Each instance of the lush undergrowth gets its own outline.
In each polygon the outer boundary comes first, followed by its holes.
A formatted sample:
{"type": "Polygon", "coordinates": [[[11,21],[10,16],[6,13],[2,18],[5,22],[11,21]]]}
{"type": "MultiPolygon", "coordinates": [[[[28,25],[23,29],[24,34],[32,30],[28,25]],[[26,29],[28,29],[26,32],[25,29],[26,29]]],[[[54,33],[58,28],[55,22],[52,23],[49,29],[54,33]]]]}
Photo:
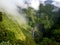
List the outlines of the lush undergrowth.
{"type": "Polygon", "coordinates": [[[0,23],[0,42],[7,41],[8,41],[12,44],[16,44],[27,45],[36,45],[32,36],[32,34],[30,30],[30,27],[26,25],[19,25],[17,22],[12,20],[12,16],[11,19],[5,14],[3,14],[2,17],[2,21],[0,23]]]}

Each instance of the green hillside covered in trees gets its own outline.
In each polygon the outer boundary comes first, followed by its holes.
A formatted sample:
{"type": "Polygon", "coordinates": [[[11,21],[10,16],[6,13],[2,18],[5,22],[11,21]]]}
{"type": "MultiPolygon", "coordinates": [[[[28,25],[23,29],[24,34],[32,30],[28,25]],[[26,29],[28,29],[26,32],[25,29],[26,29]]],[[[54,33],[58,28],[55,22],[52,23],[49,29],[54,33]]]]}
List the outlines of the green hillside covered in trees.
{"type": "Polygon", "coordinates": [[[60,8],[57,7],[51,4],[45,4],[47,5],[40,4],[39,9],[40,10],[34,10],[33,8],[29,7],[26,9],[22,9],[23,13],[26,14],[26,17],[28,21],[27,20],[28,23],[23,25],[23,24],[20,25],[16,20],[12,20],[13,18],[11,15],[4,12],[0,12],[0,45],[60,45],[60,8]]]}

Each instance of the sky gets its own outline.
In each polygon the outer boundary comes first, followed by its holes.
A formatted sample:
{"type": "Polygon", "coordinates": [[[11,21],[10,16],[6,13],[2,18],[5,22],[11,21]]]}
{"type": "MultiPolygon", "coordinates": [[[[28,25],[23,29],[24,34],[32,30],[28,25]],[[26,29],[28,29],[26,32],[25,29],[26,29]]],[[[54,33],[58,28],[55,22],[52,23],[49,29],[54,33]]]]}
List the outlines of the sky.
{"type": "MultiPolygon", "coordinates": [[[[28,5],[36,10],[40,9],[39,8],[39,4],[41,3],[45,3],[43,2],[47,0],[0,0],[0,10],[2,8],[3,9],[7,12],[11,12],[11,13],[15,12],[17,10],[17,6],[21,7],[22,8],[27,8],[28,7],[26,3],[25,5],[25,1],[26,1],[31,4],[28,5]],[[13,9],[13,12],[12,11],[13,9]]],[[[60,0],[52,0],[54,1],[53,4],[58,7],[60,7],[60,0]]]]}
{"type": "Polygon", "coordinates": [[[29,6],[33,7],[33,8],[38,10],[39,4],[40,4],[39,0],[32,0],[31,3],[31,5],[29,6]]]}
{"type": "MultiPolygon", "coordinates": [[[[19,23],[20,25],[28,23],[27,22],[25,16],[24,15],[26,14],[22,14],[18,12],[18,9],[16,5],[17,5],[21,7],[25,7],[23,1],[17,0],[19,1],[15,0],[0,0],[0,11],[7,13],[5,14],[10,14],[8,15],[7,15],[9,19],[13,20],[19,23]],[[11,15],[12,17],[13,18],[10,17],[11,15]]],[[[22,11],[21,9],[20,11],[22,11]]]]}
{"type": "MultiPolygon", "coordinates": [[[[15,19],[20,23],[19,20],[25,22],[26,22],[24,16],[22,15],[25,15],[18,12],[18,7],[17,6],[21,7],[22,8],[27,8],[28,7],[26,3],[25,5],[25,1],[26,1],[31,4],[28,5],[36,10],[40,9],[38,8],[40,3],[45,3],[44,2],[46,0],[0,0],[0,11],[3,11],[8,13],[12,15],[14,18],[15,19]],[[41,2],[41,1],[42,1],[42,2],[41,2]]],[[[60,0],[52,0],[54,1],[53,4],[58,7],[60,7],[60,0]]],[[[21,11],[21,10],[20,9],[20,11],[21,11]]],[[[21,23],[22,23],[22,22],[21,21],[21,23]]]]}
{"type": "MultiPolygon", "coordinates": [[[[60,7],[60,0],[51,0],[54,2],[52,4],[58,7],[60,7]]],[[[44,4],[45,3],[43,2],[47,0],[40,0],[41,1],[39,2],[44,4]]]]}
{"type": "MultiPolygon", "coordinates": [[[[17,11],[19,10],[17,6],[21,7],[22,8],[27,8],[27,4],[25,4],[25,1],[29,2],[29,0],[0,0],[0,11],[7,13],[5,14],[9,14],[8,17],[8,18],[13,20],[14,21],[18,22],[20,25],[25,24],[27,24],[27,20],[25,16],[25,14],[23,14],[20,12],[17,11]],[[12,17],[13,18],[10,17],[11,15],[12,17]]],[[[37,10],[39,5],[39,0],[31,0],[31,2],[30,6],[37,10]]],[[[21,9],[20,11],[22,11],[21,9]]]]}
{"type": "Polygon", "coordinates": [[[60,0],[52,0],[54,1],[53,4],[58,7],[60,8],[60,0]]]}
{"type": "MultiPolygon", "coordinates": [[[[38,10],[39,5],[41,2],[44,3],[44,1],[47,1],[45,0],[0,0],[0,7],[4,5],[6,6],[10,6],[8,7],[11,8],[17,5],[23,8],[26,8],[27,6],[28,5],[23,3],[25,3],[25,1],[29,2],[30,1],[30,6],[35,9],[38,10]]],[[[60,0],[52,0],[55,2],[53,4],[59,7],[60,7],[60,0]]],[[[4,8],[6,8],[5,6],[4,8]]]]}
{"type": "MultiPolygon", "coordinates": [[[[17,5],[23,8],[26,8],[27,6],[27,4],[24,4],[26,0],[0,0],[0,7],[2,7],[6,8],[6,7],[10,8],[15,7],[17,5]],[[5,6],[5,7],[4,7],[4,6],[5,6]]],[[[39,4],[39,0],[31,0],[30,3],[31,3],[30,6],[35,9],[38,9],[39,4]]],[[[29,2],[29,0],[26,1],[29,2]]]]}
{"type": "MultiPolygon", "coordinates": [[[[45,3],[43,2],[47,0],[0,0],[0,10],[2,8],[3,9],[7,12],[8,12],[13,14],[14,11],[14,14],[17,9],[17,5],[18,6],[22,8],[27,8],[28,7],[26,3],[25,5],[25,1],[27,1],[28,2],[30,7],[34,8],[36,10],[40,9],[38,8],[40,3],[45,3]],[[13,10],[13,11],[12,12],[12,10],[13,10]]],[[[60,0],[52,0],[54,1],[53,4],[58,7],[60,7],[60,0]]]]}

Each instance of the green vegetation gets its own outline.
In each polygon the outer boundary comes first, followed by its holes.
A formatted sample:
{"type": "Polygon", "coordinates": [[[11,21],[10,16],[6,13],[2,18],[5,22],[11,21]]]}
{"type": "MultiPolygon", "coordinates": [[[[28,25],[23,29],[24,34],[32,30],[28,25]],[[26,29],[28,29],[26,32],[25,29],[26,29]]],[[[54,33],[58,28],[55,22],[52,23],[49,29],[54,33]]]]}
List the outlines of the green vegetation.
{"type": "MultiPolygon", "coordinates": [[[[24,25],[21,26],[17,23],[16,23],[12,20],[8,18],[6,14],[2,14],[2,18],[4,19],[0,22],[0,42],[5,41],[10,41],[10,43],[15,44],[16,43],[17,44],[30,45],[35,45],[35,43],[32,37],[30,30],[31,29],[27,27],[27,30],[25,27],[21,27],[24,25]]],[[[27,25],[26,24],[26,26],[27,26],[27,25]]]]}
{"type": "Polygon", "coordinates": [[[30,7],[29,7],[26,9],[22,9],[23,11],[23,13],[25,13],[28,20],[28,24],[22,25],[21,25],[15,20],[11,20],[14,18],[10,15],[2,12],[0,12],[0,45],[60,45],[60,20],[59,22],[60,18],[60,15],[59,17],[60,13],[60,10],[58,7],[59,10],[58,11],[54,10],[56,11],[52,11],[55,9],[55,6],[50,4],[45,4],[47,5],[40,4],[39,9],[38,11],[37,9],[37,11],[30,7]]]}

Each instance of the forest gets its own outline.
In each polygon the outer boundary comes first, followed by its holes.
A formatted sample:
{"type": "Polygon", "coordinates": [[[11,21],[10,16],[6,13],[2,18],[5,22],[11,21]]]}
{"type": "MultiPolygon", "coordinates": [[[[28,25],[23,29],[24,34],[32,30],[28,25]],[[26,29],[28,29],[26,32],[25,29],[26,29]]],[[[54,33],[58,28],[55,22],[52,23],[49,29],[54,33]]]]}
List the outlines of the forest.
{"type": "Polygon", "coordinates": [[[25,14],[25,16],[27,20],[27,24],[22,24],[24,21],[21,20],[21,21],[20,20],[18,24],[18,21],[19,18],[17,19],[17,17],[14,17],[18,20],[16,20],[13,19],[13,15],[12,17],[11,14],[6,13],[2,11],[0,11],[0,45],[60,45],[60,8],[57,7],[51,4],[44,4],[46,5],[40,4],[39,6],[39,10],[36,10],[31,7],[27,6],[29,7],[27,8],[22,9],[18,6],[17,6],[19,10],[21,9],[23,14],[25,14]],[[21,23],[20,25],[20,21],[21,23]]]}

